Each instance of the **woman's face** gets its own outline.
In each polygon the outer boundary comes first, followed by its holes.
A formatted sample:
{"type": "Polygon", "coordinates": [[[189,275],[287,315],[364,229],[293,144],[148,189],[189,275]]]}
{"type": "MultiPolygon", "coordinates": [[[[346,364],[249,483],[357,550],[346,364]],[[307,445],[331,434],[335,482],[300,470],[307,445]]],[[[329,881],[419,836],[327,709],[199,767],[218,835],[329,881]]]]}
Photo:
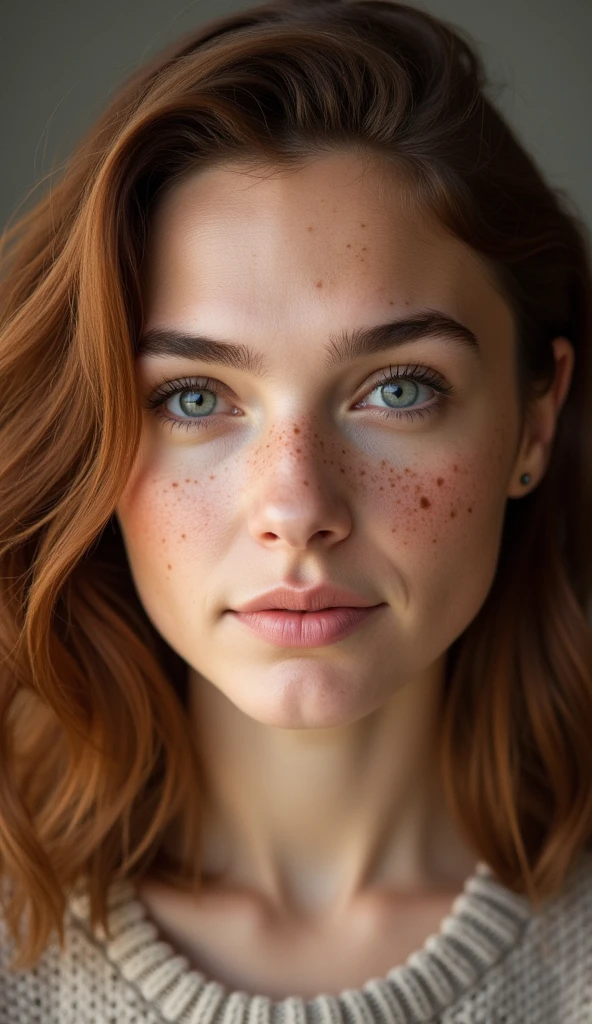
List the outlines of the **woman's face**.
{"type": "Polygon", "coordinates": [[[164,352],[152,334],[137,361],[138,384],[145,403],[165,383],[162,405],[143,414],[143,441],[117,510],[136,589],[154,626],[177,653],[251,718],[288,729],[349,724],[378,708],[406,684],[443,669],[444,653],[480,610],[494,579],[507,497],[517,493],[519,422],[515,374],[516,337],[511,312],[476,253],[398,201],[395,171],[388,188],[383,170],[351,152],[324,156],[295,171],[253,176],[230,164],[195,173],[160,198],[152,219],[146,263],[145,333],[157,328],[216,340],[253,352],[251,363],[222,362],[207,345],[185,344],[164,352]],[[280,583],[304,588],[322,582],[348,588],[381,608],[347,638],[314,648],[279,647],[253,633],[231,611],[280,583]],[[345,333],[429,313],[457,319],[476,339],[405,328],[385,346],[336,357],[345,333]]]}

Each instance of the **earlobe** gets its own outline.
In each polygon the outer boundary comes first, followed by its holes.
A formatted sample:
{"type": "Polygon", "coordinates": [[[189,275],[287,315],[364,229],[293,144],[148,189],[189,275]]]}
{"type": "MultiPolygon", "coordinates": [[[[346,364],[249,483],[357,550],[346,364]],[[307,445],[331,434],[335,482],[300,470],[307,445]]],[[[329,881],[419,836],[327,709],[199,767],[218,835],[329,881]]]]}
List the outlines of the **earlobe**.
{"type": "Polygon", "coordinates": [[[572,378],[575,355],[572,343],[564,337],[557,337],[552,342],[555,361],[555,375],[551,385],[543,396],[534,399],[525,422],[524,433],[507,497],[520,497],[528,493],[539,483],[543,476],[548,463],[560,411],[567,397],[572,378]]]}

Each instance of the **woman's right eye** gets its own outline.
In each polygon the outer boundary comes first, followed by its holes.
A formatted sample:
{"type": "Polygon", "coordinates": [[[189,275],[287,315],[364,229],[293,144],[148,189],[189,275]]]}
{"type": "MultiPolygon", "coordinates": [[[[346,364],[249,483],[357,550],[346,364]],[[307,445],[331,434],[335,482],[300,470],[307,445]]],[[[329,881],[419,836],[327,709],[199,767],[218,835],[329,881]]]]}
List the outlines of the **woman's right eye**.
{"type": "MultiPolygon", "coordinates": [[[[219,400],[227,391],[224,385],[214,380],[206,379],[202,383],[198,380],[189,380],[167,381],[157,387],[145,402],[145,407],[173,427],[182,427],[188,429],[210,427],[212,418],[211,414],[219,404],[219,400]],[[166,415],[161,411],[166,407],[174,416],[166,415]]],[[[228,401],[227,401],[234,414],[240,411],[228,401]]]]}

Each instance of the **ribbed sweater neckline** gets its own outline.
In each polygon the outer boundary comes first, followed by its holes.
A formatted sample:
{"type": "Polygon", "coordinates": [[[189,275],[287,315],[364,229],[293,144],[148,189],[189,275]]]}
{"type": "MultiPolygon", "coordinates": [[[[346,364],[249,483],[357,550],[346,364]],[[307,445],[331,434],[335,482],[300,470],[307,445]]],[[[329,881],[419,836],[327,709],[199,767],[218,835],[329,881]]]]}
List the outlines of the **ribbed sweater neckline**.
{"type": "MultiPolygon", "coordinates": [[[[426,1024],[478,983],[483,974],[516,945],[533,911],[526,896],[516,894],[497,881],[487,863],[479,861],[436,932],[427,938],[422,948],[380,978],[372,978],[360,988],[345,989],[337,995],[320,994],[309,1001],[294,995],[278,1001],[265,996],[234,991],[192,967],[187,957],[177,953],[169,942],[164,941],[130,880],[116,881],[109,887],[107,920],[110,939],[100,924],[93,934],[94,942],[121,974],[169,1024],[210,1024],[240,1020],[269,1024],[335,1024],[339,1021],[387,1024],[426,1024]]],[[[90,900],[85,885],[79,885],[68,900],[70,913],[89,930],[90,900]]]]}

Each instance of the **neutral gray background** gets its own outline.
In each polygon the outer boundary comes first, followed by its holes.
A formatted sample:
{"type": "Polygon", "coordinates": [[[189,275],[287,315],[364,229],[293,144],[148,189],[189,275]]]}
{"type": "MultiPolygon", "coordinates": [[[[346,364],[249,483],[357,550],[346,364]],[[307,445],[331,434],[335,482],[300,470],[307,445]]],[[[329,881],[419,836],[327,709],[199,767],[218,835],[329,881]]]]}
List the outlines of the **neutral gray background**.
{"type": "MultiPolygon", "coordinates": [[[[0,227],[4,226],[33,186],[63,161],[124,77],[158,49],[191,28],[221,14],[251,6],[251,0],[194,0],[190,4],[174,0],[0,0],[0,153],[0,227]]],[[[469,31],[481,52],[492,80],[491,94],[554,186],[565,190],[590,231],[592,224],[592,62],[589,55],[592,38],[592,0],[424,0],[419,6],[469,31]]]]}

